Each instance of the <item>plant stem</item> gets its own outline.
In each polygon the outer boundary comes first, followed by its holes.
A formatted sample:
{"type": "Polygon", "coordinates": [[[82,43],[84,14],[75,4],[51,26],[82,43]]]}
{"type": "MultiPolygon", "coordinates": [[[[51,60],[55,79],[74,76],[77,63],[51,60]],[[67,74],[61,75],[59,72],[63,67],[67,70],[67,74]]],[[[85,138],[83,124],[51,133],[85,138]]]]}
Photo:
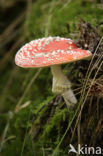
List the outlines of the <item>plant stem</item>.
{"type": "Polygon", "coordinates": [[[65,76],[62,70],[60,65],[53,65],[55,66],[51,66],[51,70],[53,75],[53,80],[52,91],[53,93],[57,93],[58,95],[58,93],[62,95],[68,107],[70,107],[77,103],[77,100],[71,88],[71,83],[68,79],[67,76],[65,76]]]}

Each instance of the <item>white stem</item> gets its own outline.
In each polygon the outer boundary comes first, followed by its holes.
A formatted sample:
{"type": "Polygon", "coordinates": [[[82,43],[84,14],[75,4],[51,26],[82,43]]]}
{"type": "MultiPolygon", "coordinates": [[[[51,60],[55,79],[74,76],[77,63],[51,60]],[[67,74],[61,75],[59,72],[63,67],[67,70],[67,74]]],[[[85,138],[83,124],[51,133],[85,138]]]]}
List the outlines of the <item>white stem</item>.
{"type": "Polygon", "coordinates": [[[51,66],[51,70],[53,75],[53,79],[52,90],[53,93],[57,93],[62,94],[63,97],[68,107],[69,106],[77,103],[77,100],[71,88],[71,83],[68,79],[67,76],[65,76],[62,70],[60,65],[53,65],[55,66],[51,66]]]}

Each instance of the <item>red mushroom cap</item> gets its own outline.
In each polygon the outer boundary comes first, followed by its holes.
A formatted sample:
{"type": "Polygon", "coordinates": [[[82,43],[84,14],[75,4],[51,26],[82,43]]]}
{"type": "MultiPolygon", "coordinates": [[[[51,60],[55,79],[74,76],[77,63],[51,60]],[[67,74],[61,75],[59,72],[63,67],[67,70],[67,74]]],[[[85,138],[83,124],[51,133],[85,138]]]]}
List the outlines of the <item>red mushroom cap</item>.
{"type": "Polygon", "coordinates": [[[88,50],[84,50],[80,48],[76,45],[75,45],[71,39],[58,37],[46,37],[48,38],[37,39],[39,40],[34,40],[23,46],[17,53],[15,57],[15,62],[18,66],[25,67],[42,67],[54,65],[59,64],[68,63],[66,62],[71,62],[87,58],[88,57],[92,56],[92,53],[88,50]]]}

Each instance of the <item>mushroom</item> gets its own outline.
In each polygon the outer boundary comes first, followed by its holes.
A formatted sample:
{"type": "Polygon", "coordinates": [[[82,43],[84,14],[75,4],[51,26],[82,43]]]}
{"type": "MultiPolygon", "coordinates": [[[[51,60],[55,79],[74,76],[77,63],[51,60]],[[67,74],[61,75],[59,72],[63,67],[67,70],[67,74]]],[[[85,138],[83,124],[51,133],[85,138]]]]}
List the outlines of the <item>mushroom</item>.
{"type": "Polygon", "coordinates": [[[68,38],[56,37],[51,37],[52,36],[35,40],[34,40],[23,46],[17,53],[15,57],[15,62],[18,66],[26,68],[31,68],[46,67],[50,65],[53,76],[52,92],[57,94],[61,94],[63,97],[68,107],[74,106],[77,102],[76,96],[74,94],[71,88],[71,83],[63,72],[60,65],[66,63],[74,62],[83,59],[85,59],[92,56],[92,53],[88,50],[84,50],[75,45],[72,40],[68,38]]]}

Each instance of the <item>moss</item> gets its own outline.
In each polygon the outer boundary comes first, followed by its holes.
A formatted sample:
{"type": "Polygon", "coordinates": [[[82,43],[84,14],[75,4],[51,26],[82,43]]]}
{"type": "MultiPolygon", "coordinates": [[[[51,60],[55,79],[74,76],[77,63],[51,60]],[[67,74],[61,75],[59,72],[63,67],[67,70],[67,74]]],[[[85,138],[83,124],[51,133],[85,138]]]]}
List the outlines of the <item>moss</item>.
{"type": "MultiPolygon", "coordinates": [[[[64,36],[68,36],[69,34],[68,35],[67,23],[68,25],[69,23],[71,32],[77,31],[76,27],[73,23],[77,24],[78,20],[82,18],[84,20],[91,23],[92,25],[96,25],[98,22],[102,20],[102,9],[101,9],[98,7],[96,2],[92,3],[88,1],[78,0],[80,1],[75,1],[71,2],[67,5],[66,5],[63,3],[62,2],[57,4],[55,0],[55,5],[53,10],[51,14],[52,16],[52,22],[50,23],[49,34],[54,36],[57,35],[64,36]],[[77,9],[72,9],[74,8],[79,8],[77,9]]],[[[31,34],[34,34],[35,38],[42,37],[44,34],[48,17],[49,13],[50,3],[48,2],[46,8],[46,4],[42,3],[41,4],[39,0],[32,8],[30,16],[28,23],[28,29],[31,34]],[[40,22],[41,24],[42,22],[42,28],[41,26],[40,22]]],[[[33,35],[32,37],[34,38],[33,35]]]]}
{"type": "MultiPolygon", "coordinates": [[[[40,153],[42,153],[42,150],[40,150],[40,147],[44,147],[44,149],[47,148],[47,149],[50,148],[51,150],[47,152],[49,156],[49,154],[53,151],[52,150],[55,146],[56,145],[59,143],[62,133],[61,132],[61,125],[67,118],[68,110],[66,108],[62,110],[59,109],[61,108],[56,107],[57,109],[58,110],[54,109],[54,114],[52,111],[53,115],[51,117],[50,113],[51,115],[51,110],[53,110],[53,107],[52,109],[48,104],[48,106],[44,108],[38,116],[36,120],[34,121],[32,131],[34,139],[34,144],[37,152],[39,149],[40,155],[41,155],[40,153]],[[36,132],[39,131],[38,133],[36,132]],[[50,109],[48,108],[50,107],[50,109]]],[[[63,154],[63,153],[62,149],[60,152],[59,150],[59,154],[63,154]]]]}
{"type": "MultiPolygon", "coordinates": [[[[42,110],[38,115],[37,119],[34,121],[32,131],[34,139],[36,149],[38,152],[38,149],[42,146],[43,146],[45,150],[45,148],[51,148],[51,152],[50,150],[49,153],[53,152],[52,149],[55,148],[56,144],[57,146],[59,142],[66,129],[68,125],[68,121],[72,118],[74,114],[73,111],[70,111],[68,112],[67,108],[61,109],[62,103],[60,104],[56,106],[49,106],[49,105],[42,110]]],[[[63,153],[61,154],[65,153],[61,149],[58,154],[63,153]]],[[[67,148],[66,151],[67,153],[67,148]]]]}
{"type": "Polygon", "coordinates": [[[67,109],[62,109],[64,110],[59,110],[59,112],[55,113],[53,117],[51,118],[51,122],[50,120],[48,124],[46,124],[45,128],[44,126],[44,131],[42,136],[44,141],[44,142],[50,138],[53,137],[54,137],[56,140],[58,136],[56,132],[55,133],[56,130],[59,131],[60,125],[60,124],[63,120],[65,116],[65,113],[67,113],[67,109]],[[53,135],[52,133],[53,131],[53,135]]]}
{"type": "MultiPolygon", "coordinates": [[[[23,99],[22,104],[28,101],[31,101],[31,105],[17,113],[10,122],[10,125],[7,134],[6,138],[13,136],[16,138],[6,141],[3,147],[1,155],[4,156],[8,155],[12,156],[16,155],[27,156],[32,156],[36,152],[38,156],[42,156],[44,151],[46,156],[50,156],[56,148],[65,132],[68,125],[71,121],[76,111],[68,111],[65,104],[61,101],[58,105],[54,105],[55,101],[55,95],[52,94],[51,90],[52,80],[52,76],[49,68],[43,69],[38,77],[32,85],[29,91],[23,99]],[[51,104],[47,102],[52,101],[51,104]],[[21,155],[21,150],[23,152],[21,155]],[[34,116],[35,118],[33,122],[34,116]]],[[[99,24],[102,20],[102,10],[96,1],[83,0],[71,1],[69,4],[67,0],[61,1],[53,0],[54,6],[50,12],[52,1],[48,0],[38,0],[33,2],[29,11],[29,15],[25,14],[25,21],[23,18],[22,22],[13,29],[14,33],[19,28],[20,33],[19,38],[15,37],[15,41],[21,40],[21,38],[25,36],[26,32],[30,34],[24,39],[25,44],[27,41],[45,36],[45,32],[48,28],[49,32],[48,36],[49,35],[53,36],[57,35],[65,37],[70,37],[75,40],[79,35],[79,31],[77,26],[81,18],[87,22],[89,22],[94,27],[99,24]],[[47,29],[48,20],[51,16],[51,21],[47,29]]],[[[8,63],[0,76],[0,90],[1,94],[0,101],[2,111],[5,115],[0,114],[0,124],[1,138],[8,118],[8,110],[14,110],[16,105],[24,93],[33,76],[36,74],[37,69],[23,69],[19,68],[15,71],[14,66],[12,63],[14,59],[12,56],[12,61],[11,63],[8,57],[8,63]],[[7,85],[9,78],[11,79],[9,85],[7,85]],[[14,70],[14,74],[12,77],[12,70],[14,70]],[[6,88],[6,92],[2,91],[6,88]]],[[[82,135],[86,132],[87,138],[91,135],[88,133],[94,130],[96,126],[96,117],[90,121],[88,114],[87,108],[85,108],[85,111],[82,116],[83,120],[81,124],[82,130],[81,129],[82,135]],[[86,127],[85,123],[89,123],[89,132],[85,131],[86,127]]],[[[66,156],[68,151],[68,148],[75,125],[73,122],[56,155],[57,156],[61,155],[66,156]]],[[[72,69],[73,64],[71,64],[70,68],[66,68],[67,72],[71,69],[71,80],[74,74],[77,79],[77,75],[79,67],[80,66],[76,67],[76,70],[72,69]]],[[[78,131],[74,132],[73,143],[77,144],[78,139],[77,132],[78,131]]],[[[0,55],[4,57],[8,50],[8,45],[2,50],[4,54],[0,55]]],[[[103,29],[101,24],[99,30],[100,34],[103,34],[103,29]]],[[[20,15],[18,14],[25,8],[20,7],[20,12],[16,9],[16,14],[20,15]]],[[[18,49],[20,45],[13,51],[14,55],[18,49]]],[[[14,45],[14,41],[12,41],[9,46],[14,45]]],[[[74,80],[74,84],[76,82],[80,84],[78,81],[74,80]]],[[[95,116],[95,113],[91,112],[92,115],[95,116]]],[[[78,116],[76,116],[75,121],[77,121],[78,116]]],[[[27,6],[26,2],[22,2],[27,6]]],[[[94,107],[96,108],[94,101],[94,107]]]]}

